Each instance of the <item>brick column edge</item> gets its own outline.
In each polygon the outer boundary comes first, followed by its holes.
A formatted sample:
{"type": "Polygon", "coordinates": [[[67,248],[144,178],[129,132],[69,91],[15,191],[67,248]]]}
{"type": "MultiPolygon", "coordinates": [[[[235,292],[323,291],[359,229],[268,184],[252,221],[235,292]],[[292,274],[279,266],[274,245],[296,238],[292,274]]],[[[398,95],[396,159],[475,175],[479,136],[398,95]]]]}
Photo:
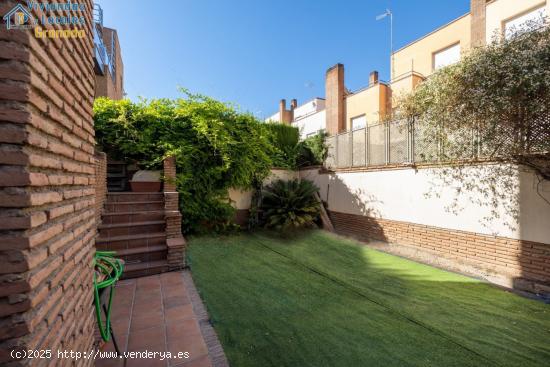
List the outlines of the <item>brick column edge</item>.
{"type": "Polygon", "coordinates": [[[175,157],[171,156],[164,159],[164,195],[165,209],[166,233],[168,252],[167,256],[168,264],[170,270],[177,270],[185,267],[185,256],[186,242],[181,231],[181,222],[182,216],[178,208],[179,200],[179,195],[176,189],[176,166],[175,157]]]}
{"type": "Polygon", "coordinates": [[[96,223],[99,224],[101,223],[101,218],[107,194],[107,157],[105,153],[96,151],[94,156],[95,160],[95,178],[96,176],[95,185],[95,211],[96,223]]]}

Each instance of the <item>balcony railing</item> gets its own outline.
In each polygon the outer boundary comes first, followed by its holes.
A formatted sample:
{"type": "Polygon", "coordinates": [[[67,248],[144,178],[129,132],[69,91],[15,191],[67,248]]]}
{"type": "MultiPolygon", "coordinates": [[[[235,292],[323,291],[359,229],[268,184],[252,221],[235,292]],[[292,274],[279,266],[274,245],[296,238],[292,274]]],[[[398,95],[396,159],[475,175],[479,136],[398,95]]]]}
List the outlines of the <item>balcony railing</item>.
{"type": "Polygon", "coordinates": [[[115,78],[114,53],[114,35],[112,35],[111,45],[112,51],[107,53],[107,49],[103,40],[103,11],[99,4],[94,4],[93,14],[94,22],[93,30],[94,34],[95,63],[96,70],[100,75],[105,75],[105,65],[114,82],[115,78]]]}
{"type": "Polygon", "coordinates": [[[96,22],[93,27],[94,36],[95,64],[96,71],[103,75],[104,73],[104,66],[107,62],[107,55],[106,48],[103,42],[101,30],[96,22]]]}

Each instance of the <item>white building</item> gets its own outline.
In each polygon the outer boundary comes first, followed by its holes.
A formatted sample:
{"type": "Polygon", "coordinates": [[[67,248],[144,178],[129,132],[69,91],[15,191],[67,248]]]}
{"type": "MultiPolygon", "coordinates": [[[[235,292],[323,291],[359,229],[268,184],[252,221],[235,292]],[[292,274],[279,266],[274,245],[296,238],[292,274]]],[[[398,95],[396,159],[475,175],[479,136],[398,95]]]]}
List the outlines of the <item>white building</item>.
{"type": "Polygon", "coordinates": [[[289,124],[298,128],[300,132],[300,137],[302,140],[308,137],[312,136],[325,129],[326,123],[325,99],[317,97],[297,107],[297,102],[294,98],[291,103],[290,110],[286,110],[286,101],[281,99],[279,111],[266,119],[265,121],[279,122],[289,124]]]}

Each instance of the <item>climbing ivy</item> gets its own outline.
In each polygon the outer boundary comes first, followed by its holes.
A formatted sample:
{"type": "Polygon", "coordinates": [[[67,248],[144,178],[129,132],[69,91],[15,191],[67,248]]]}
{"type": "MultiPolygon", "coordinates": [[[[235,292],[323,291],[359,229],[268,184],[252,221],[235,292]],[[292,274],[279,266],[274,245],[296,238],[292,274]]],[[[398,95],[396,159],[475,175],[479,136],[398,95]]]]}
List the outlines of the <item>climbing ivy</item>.
{"type": "Polygon", "coordinates": [[[116,101],[105,98],[96,99],[94,106],[94,116],[97,142],[100,148],[113,158],[139,162],[144,167],[158,167],[166,156],[175,155],[177,167],[177,189],[180,194],[180,207],[183,217],[183,232],[225,231],[233,227],[231,220],[234,212],[228,196],[228,188],[248,189],[256,186],[268,175],[273,164],[272,158],[275,154],[271,132],[266,126],[250,114],[239,112],[232,106],[201,95],[195,95],[184,91],[184,97],[173,100],[167,99],[141,100],[137,102],[126,100],[116,101]]]}

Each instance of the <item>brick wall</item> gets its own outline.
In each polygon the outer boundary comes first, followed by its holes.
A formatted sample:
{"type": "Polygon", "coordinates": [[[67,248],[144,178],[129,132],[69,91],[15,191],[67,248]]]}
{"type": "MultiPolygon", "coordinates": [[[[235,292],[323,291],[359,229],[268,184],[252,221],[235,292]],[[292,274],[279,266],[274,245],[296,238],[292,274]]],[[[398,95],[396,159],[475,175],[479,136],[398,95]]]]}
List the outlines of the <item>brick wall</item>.
{"type": "Polygon", "coordinates": [[[470,232],[451,230],[412,223],[389,220],[331,211],[330,216],[338,233],[356,238],[360,240],[377,240],[396,244],[414,246],[432,252],[440,256],[446,256],[465,263],[475,265],[483,269],[501,274],[514,280],[513,284],[518,284],[521,279],[521,288],[530,291],[539,293],[550,294],[550,245],[541,243],[491,236],[470,232]]]}
{"type": "Polygon", "coordinates": [[[111,28],[103,27],[102,31],[104,44],[105,44],[108,54],[111,54],[111,50],[114,48],[114,77],[107,66],[104,67],[104,75],[96,74],[96,78],[95,97],[105,96],[117,100],[124,98],[124,89],[123,82],[124,70],[119,41],[117,31],[111,28]]]}
{"type": "Polygon", "coordinates": [[[107,193],[107,157],[105,153],[101,152],[96,152],[95,155],[95,216],[97,223],[101,223],[101,217],[106,199],[107,193]]]}
{"type": "MultiPolygon", "coordinates": [[[[47,365],[60,365],[55,360],[39,360],[13,361],[9,354],[12,349],[88,350],[92,347],[94,318],[92,304],[92,260],[96,230],[94,215],[94,133],[92,115],[94,83],[91,19],[92,0],[82,0],[89,11],[74,15],[86,17],[87,39],[36,39],[31,31],[0,28],[0,218],[0,365],[38,364],[47,365]]],[[[19,2],[4,0],[0,4],[0,14],[5,14],[19,2]]],[[[91,365],[93,361],[78,361],[79,366],[91,365]]]]}
{"type": "Polygon", "coordinates": [[[164,188],[166,231],[168,252],[167,257],[170,270],[175,270],[183,268],[185,264],[185,249],[186,243],[181,231],[181,223],[182,217],[179,208],[179,195],[176,189],[175,181],[176,179],[176,162],[174,157],[169,157],[164,160],[164,188]]]}

